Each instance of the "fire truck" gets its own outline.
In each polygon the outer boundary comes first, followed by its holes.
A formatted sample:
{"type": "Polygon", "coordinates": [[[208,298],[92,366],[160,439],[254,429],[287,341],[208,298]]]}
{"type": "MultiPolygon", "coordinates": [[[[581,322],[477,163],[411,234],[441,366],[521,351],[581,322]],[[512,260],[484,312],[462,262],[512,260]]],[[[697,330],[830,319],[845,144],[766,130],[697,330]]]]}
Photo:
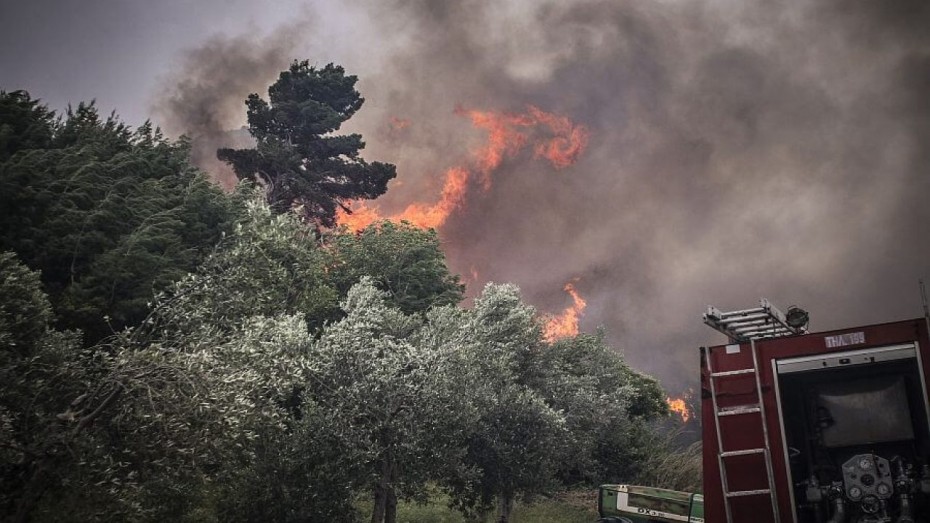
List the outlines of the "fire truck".
{"type": "Polygon", "coordinates": [[[700,349],[703,456],[703,502],[706,521],[714,523],[930,523],[930,410],[926,379],[930,371],[929,319],[923,318],[815,333],[807,332],[807,313],[795,307],[783,313],[764,298],[756,308],[727,312],[711,307],[704,316],[705,323],[727,336],[730,342],[700,349]]]}

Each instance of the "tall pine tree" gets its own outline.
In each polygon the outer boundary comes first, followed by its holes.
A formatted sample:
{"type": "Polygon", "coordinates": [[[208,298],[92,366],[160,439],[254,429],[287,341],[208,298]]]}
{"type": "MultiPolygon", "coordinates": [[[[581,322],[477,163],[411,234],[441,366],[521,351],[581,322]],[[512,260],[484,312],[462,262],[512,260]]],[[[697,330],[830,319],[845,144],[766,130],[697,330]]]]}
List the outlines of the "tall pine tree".
{"type": "Polygon", "coordinates": [[[269,102],[252,93],[246,101],[249,129],[257,144],[255,149],[218,149],[218,158],[231,164],[239,179],[253,179],[266,186],[269,203],[277,213],[293,209],[306,221],[328,227],[334,226],[337,209],[350,200],[376,198],[386,191],[388,181],[396,176],[395,165],[378,162],[368,163],[358,155],[365,145],[360,134],[333,135],[362,105],[364,100],[355,88],[357,76],[347,76],[341,66],[329,64],[321,69],[310,66],[308,61],[295,61],[268,90],[269,102]]]}

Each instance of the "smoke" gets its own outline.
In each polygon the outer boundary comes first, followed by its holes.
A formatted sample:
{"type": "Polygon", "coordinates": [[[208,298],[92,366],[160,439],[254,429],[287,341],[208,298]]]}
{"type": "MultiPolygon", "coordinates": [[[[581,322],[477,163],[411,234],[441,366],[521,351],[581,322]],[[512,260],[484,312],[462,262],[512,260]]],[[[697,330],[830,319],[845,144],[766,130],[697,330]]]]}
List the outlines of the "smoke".
{"type": "Polygon", "coordinates": [[[478,274],[477,289],[487,280],[516,282],[541,311],[555,313],[572,304],[562,289],[569,280],[589,303],[580,325],[589,331],[602,324],[630,362],[662,378],[670,388],[683,390],[697,383],[697,346],[725,341],[701,323],[700,315],[709,303],[725,309],[750,308],[764,295],[783,307],[796,303],[810,310],[815,330],[918,316],[917,277],[930,274],[930,211],[924,202],[930,188],[930,98],[930,8],[920,2],[624,2],[593,0],[539,2],[435,1],[361,2],[389,27],[400,27],[412,37],[391,59],[388,73],[362,79],[361,90],[382,108],[359,115],[367,137],[392,116],[408,121],[404,136],[372,140],[367,155],[399,164],[399,183],[380,202],[385,208],[420,199],[437,171],[474,146],[481,135],[451,115],[455,104],[493,110],[518,110],[529,103],[590,127],[590,147],[574,165],[560,171],[542,163],[516,159],[503,164],[492,191],[475,193],[441,230],[450,261],[457,272],[478,274]]]}
{"type": "Polygon", "coordinates": [[[281,28],[265,38],[246,35],[236,37],[214,36],[201,46],[187,51],[173,73],[163,80],[163,86],[155,100],[152,110],[159,125],[171,136],[187,135],[191,139],[193,163],[211,174],[215,181],[228,190],[236,185],[237,179],[231,168],[216,158],[216,149],[224,147],[242,148],[254,146],[254,142],[243,127],[246,123],[245,99],[253,92],[266,98],[267,88],[288,65],[293,58],[302,33],[298,23],[281,28]]]}
{"type": "MultiPolygon", "coordinates": [[[[518,113],[530,105],[571,119],[590,131],[588,146],[573,165],[559,169],[528,154],[504,158],[490,191],[473,191],[441,227],[441,236],[453,270],[470,276],[472,293],[487,281],[514,281],[541,312],[557,314],[573,304],[562,288],[569,280],[587,304],[580,327],[589,332],[601,325],[632,364],[659,377],[674,392],[697,386],[698,346],[725,341],[701,323],[700,315],[710,303],[725,310],[752,307],[762,295],[784,308],[795,303],[809,310],[815,331],[919,316],[918,277],[930,275],[930,206],[926,205],[930,176],[930,7],[919,1],[805,0],[795,2],[556,0],[491,1],[356,0],[343,4],[375,21],[362,32],[313,44],[316,49],[352,47],[370,50],[370,56],[340,62],[359,79],[367,104],[346,126],[368,140],[365,158],[398,164],[398,178],[377,204],[386,214],[399,213],[412,203],[436,199],[446,169],[466,163],[488,134],[454,113],[457,107],[518,113]]],[[[259,44],[232,39],[192,53],[183,66],[169,112],[179,128],[196,135],[234,127],[242,121],[227,118],[248,92],[261,92],[290,56],[287,38],[259,44]],[[214,65],[215,56],[253,57],[225,68],[214,65]],[[211,107],[204,115],[190,107],[211,107]]]]}

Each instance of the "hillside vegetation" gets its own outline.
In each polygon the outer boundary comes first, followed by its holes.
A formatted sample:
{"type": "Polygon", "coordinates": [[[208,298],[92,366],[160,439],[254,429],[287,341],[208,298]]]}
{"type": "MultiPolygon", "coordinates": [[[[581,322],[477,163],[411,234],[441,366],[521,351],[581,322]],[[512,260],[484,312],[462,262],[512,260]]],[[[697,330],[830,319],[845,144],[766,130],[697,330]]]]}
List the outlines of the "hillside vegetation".
{"type": "Polygon", "coordinates": [[[495,515],[505,521],[537,521],[528,502],[569,486],[647,479],[674,446],[657,436],[655,422],[669,414],[658,382],[632,369],[599,332],[546,342],[539,316],[512,284],[488,284],[467,309],[460,306],[465,287],[447,268],[436,231],[383,221],[356,233],[321,226],[310,214],[268,201],[269,192],[244,181],[234,194],[224,194],[190,163],[188,142],[167,140],[150,124],[132,130],[113,116],[100,118],[93,104],[82,104],[59,118],[23,91],[0,93],[0,445],[0,519],[14,521],[437,521],[417,514],[422,506],[439,506],[470,521],[495,515]]]}

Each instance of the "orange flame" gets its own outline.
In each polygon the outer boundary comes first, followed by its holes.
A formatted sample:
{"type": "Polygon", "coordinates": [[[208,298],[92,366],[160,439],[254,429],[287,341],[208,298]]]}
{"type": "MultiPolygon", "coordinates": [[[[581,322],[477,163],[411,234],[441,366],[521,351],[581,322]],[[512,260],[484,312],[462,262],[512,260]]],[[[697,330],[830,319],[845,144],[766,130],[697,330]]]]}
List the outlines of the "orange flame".
{"type": "Polygon", "coordinates": [[[567,118],[544,112],[531,105],[530,112],[537,122],[544,124],[551,130],[553,137],[546,141],[538,143],[535,148],[535,156],[547,158],[555,168],[563,168],[573,164],[586,147],[589,135],[587,128],[575,125],[567,118]]]}
{"type": "MultiPolygon", "coordinates": [[[[586,147],[589,133],[585,127],[573,123],[568,118],[545,112],[530,105],[526,114],[498,113],[487,111],[456,109],[456,114],[468,117],[474,126],[488,132],[487,144],[472,152],[471,167],[457,166],[446,170],[441,195],[438,202],[431,204],[416,202],[409,204],[402,212],[392,216],[383,216],[377,206],[372,206],[360,201],[350,202],[347,206],[348,210],[338,210],[337,221],[353,230],[361,230],[373,222],[385,219],[396,221],[404,220],[423,228],[440,228],[451,214],[464,205],[473,169],[481,176],[480,182],[485,191],[491,187],[491,176],[506,158],[513,158],[532,141],[535,156],[545,158],[556,168],[563,168],[572,164],[586,147]],[[547,128],[551,136],[541,136],[540,132],[527,132],[539,127],[547,128]]],[[[404,121],[403,128],[410,122],[404,121]]]]}
{"type": "Polygon", "coordinates": [[[574,304],[564,309],[560,315],[550,317],[544,327],[544,339],[551,343],[562,338],[574,336],[579,333],[579,319],[587,305],[586,301],[582,298],[574,287],[573,283],[570,282],[565,285],[564,289],[572,298],[574,304]]]}
{"type": "Polygon", "coordinates": [[[337,212],[337,222],[348,227],[351,231],[359,231],[373,223],[384,219],[379,213],[377,208],[370,207],[362,201],[356,201],[348,204],[347,206],[351,210],[351,214],[340,209],[337,212]]]}
{"type": "Polygon", "coordinates": [[[536,137],[534,148],[535,156],[547,159],[555,168],[563,168],[572,164],[586,147],[589,133],[585,126],[576,126],[568,118],[549,113],[530,105],[526,114],[496,113],[484,111],[457,109],[456,113],[469,117],[474,126],[488,131],[488,144],[474,152],[478,169],[482,176],[482,187],[487,191],[491,185],[491,173],[498,168],[504,159],[518,154],[531,138],[528,134],[517,129],[523,128],[529,130],[541,126],[547,127],[553,136],[549,138],[536,137]]]}
{"type": "Polygon", "coordinates": [[[691,413],[684,398],[677,398],[669,397],[665,399],[671,411],[677,413],[681,418],[683,422],[688,422],[691,417],[691,413]]]}
{"type": "Polygon", "coordinates": [[[454,167],[446,171],[446,176],[440,199],[436,204],[428,205],[417,203],[411,204],[397,217],[401,220],[405,220],[423,228],[437,228],[443,225],[448,217],[456,209],[463,205],[468,183],[470,172],[462,167],[454,167]]]}
{"type": "Polygon", "coordinates": [[[488,141],[486,145],[473,152],[478,169],[482,176],[481,181],[484,191],[491,188],[491,173],[499,167],[505,156],[513,157],[526,145],[527,137],[524,133],[517,131],[515,127],[530,125],[532,121],[523,115],[501,114],[472,110],[467,111],[460,108],[455,113],[470,118],[474,126],[488,131],[488,141]]]}
{"type": "Polygon", "coordinates": [[[389,218],[394,221],[406,221],[420,228],[436,228],[441,227],[452,212],[463,204],[470,175],[469,171],[460,167],[453,167],[446,171],[446,177],[440,201],[431,205],[416,202],[409,205],[401,213],[385,219],[380,213],[377,207],[370,206],[363,202],[357,201],[350,204],[351,214],[340,211],[337,218],[339,223],[345,225],[351,230],[359,231],[374,222],[389,218]]]}

